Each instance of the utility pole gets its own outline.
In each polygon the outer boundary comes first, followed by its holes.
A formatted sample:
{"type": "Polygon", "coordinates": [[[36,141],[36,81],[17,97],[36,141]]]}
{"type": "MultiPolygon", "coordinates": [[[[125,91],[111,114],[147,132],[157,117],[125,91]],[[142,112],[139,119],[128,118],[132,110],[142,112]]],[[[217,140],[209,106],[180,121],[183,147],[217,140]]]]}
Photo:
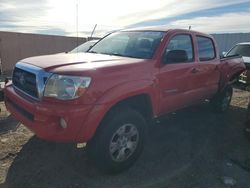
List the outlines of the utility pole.
{"type": "MultiPolygon", "coordinates": [[[[79,46],[79,41],[78,28],[78,0],[76,2],[76,32],[77,42],[77,46],[79,46]]],[[[78,47],[77,49],[77,54],[78,52],[78,47]]]]}

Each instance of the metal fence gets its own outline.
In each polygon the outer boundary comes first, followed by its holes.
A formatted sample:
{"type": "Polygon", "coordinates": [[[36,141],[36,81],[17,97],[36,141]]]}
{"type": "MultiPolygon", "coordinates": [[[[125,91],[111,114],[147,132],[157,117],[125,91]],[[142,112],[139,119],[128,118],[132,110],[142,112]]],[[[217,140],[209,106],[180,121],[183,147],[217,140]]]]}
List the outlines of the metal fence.
{"type": "Polygon", "coordinates": [[[7,74],[12,71],[16,62],[22,59],[33,56],[63,52],[68,51],[72,49],[78,45],[86,41],[88,39],[84,38],[69,37],[61,36],[44,35],[34,34],[18,33],[10,32],[0,32],[0,60],[3,73],[7,74]]]}
{"type": "Polygon", "coordinates": [[[250,42],[250,33],[227,33],[225,34],[212,34],[216,40],[220,49],[220,52],[226,52],[232,48],[235,44],[242,42],[250,42]]]}

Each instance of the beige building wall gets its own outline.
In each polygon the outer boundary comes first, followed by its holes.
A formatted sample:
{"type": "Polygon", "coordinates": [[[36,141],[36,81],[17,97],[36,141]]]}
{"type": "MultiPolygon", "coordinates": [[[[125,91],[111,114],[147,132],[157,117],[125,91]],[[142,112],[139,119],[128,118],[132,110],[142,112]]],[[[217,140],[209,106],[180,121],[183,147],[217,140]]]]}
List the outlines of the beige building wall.
{"type": "Polygon", "coordinates": [[[34,34],[17,33],[11,32],[0,32],[0,61],[2,65],[2,71],[6,74],[11,73],[16,63],[21,59],[33,56],[63,52],[70,51],[79,44],[85,43],[86,38],[67,37],[61,36],[44,35],[34,34]]]}

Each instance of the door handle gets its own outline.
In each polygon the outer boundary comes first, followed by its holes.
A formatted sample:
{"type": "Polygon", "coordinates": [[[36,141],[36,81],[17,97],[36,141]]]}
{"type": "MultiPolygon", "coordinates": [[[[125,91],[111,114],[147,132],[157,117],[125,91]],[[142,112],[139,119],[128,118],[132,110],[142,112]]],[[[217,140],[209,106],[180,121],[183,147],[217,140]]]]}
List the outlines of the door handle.
{"type": "Polygon", "coordinates": [[[200,71],[200,69],[194,68],[190,71],[193,73],[196,73],[200,71]]]}

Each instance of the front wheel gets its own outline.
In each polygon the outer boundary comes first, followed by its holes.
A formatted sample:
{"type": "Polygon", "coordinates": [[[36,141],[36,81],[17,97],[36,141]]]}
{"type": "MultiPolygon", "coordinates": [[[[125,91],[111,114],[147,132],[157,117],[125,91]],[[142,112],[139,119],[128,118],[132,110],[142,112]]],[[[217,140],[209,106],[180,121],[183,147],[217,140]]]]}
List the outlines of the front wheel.
{"type": "Polygon", "coordinates": [[[230,105],[230,104],[232,97],[233,91],[232,86],[227,86],[223,91],[219,93],[210,101],[213,108],[216,112],[223,112],[227,111],[230,105]]]}
{"type": "Polygon", "coordinates": [[[124,170],[130,167],[134,163],[141,153],[143,148],[145,133],[146,123],[143,116],[138,112],[132,109],[127,108],[118,110],[113,113],[104,121],[94,137],[87,145],[88,152],[90,159],[94,161],[94,162],[98,168],[105,172],[112,173],[116,173],[124,170]]]}

